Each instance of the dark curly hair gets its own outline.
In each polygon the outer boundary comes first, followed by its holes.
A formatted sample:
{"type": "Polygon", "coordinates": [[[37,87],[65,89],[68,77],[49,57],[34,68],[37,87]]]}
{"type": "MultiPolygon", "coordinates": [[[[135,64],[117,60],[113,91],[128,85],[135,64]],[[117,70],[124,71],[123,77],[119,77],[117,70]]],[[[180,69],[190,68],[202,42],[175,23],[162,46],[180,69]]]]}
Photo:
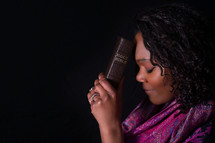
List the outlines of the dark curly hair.
{"type": "Polygon", "coordinates": [[[200,103],[205,103],[209,100],[214,98],[215,91],[214,90],[215,77],[214,79],[215,70],[214,72],[215,63],[214,40],[214,28],[210,25],[213,25],[212,21],[205,16],[203,16],[201,12],[185,4],[173,3],[175,4],[170,4],[164,5],[158,8],[142,12],[136,16],[136,32],[141,32],[144,40],[144,44],[151,54],[151,61],[153,65],[157,65],[161,68],[161,72],[162,76],[169,74],[163,72],[161,67],[163,67],[169,71],[172,81],[172,87],[174,92],[174,96],[181,105],[181,110],[183,111],[200,103]]]}

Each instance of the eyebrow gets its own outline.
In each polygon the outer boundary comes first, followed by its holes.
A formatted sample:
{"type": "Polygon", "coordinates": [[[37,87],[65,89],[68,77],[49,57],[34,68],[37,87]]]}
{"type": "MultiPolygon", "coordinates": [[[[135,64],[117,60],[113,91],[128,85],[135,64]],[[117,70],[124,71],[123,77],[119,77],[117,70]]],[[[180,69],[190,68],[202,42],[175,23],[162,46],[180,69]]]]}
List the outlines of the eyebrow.
{"type": "Polygon", "coordinates": [[[146,59],[145,58],[141,59],[138,59],[135,61],[139,62],[146,61],[150,61],[150,59],[146,59]]]}

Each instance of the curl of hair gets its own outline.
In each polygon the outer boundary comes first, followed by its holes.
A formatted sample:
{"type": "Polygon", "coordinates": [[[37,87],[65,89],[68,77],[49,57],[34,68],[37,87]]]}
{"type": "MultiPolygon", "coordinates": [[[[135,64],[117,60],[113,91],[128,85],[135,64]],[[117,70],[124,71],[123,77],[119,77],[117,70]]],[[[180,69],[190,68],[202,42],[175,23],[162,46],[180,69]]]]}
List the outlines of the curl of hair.
{"type": "Polygon", "coordinates": [[[144,44],[146,48],[150,51],[151,55],[151,61],[154,65],[158,65],[161,67],[163,67],[169,71],[172,81],[172,87],[174,92],[174,96],[181,105],[181,110],[183,111],[200,103],[206,103],[207,100],[214,99],[215,71],[214,72],[215,66],[215,62],[214,42],[214,28],[210,25],[213,25],[213,21],[212,21],[205,16],[203,16],[201,12],[196,10],[185,4],[180,4],[169,4],[152,10],[146,11],[141,13],[136,16],[136,28],[137,32],[141,32],[144,40],[144,44]]]}

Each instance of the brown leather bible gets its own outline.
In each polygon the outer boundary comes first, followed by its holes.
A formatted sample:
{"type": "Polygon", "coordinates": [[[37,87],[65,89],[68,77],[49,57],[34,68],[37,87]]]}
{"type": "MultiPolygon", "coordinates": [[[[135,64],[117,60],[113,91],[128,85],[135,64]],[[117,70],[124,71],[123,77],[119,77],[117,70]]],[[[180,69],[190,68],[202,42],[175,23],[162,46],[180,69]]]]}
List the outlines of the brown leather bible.
{"type": "Polygon", "coordinates": [[[129,59],[129,55],[130,55],[134,46],[134,44],[133,42],[126,39],[122,37],[118,37],[117,40],[114,50],[112,55],[105,73],[106,78],[109,80],[113,87],[117,89],[121,80],[123,76],[123,74],[129,59]]]}

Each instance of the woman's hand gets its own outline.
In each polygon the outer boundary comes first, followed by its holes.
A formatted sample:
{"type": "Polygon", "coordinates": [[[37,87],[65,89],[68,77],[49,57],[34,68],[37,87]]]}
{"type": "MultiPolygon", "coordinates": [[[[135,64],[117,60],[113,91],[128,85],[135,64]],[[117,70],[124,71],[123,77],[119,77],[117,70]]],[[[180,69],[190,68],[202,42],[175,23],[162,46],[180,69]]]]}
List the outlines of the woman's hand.
{"type": "MultiPolygon", "coordinates": [[[[88,93],[88,100],[91,106],[91,111],[94,116],[96,119],[100,127],[105,128],[107,129],[112,128],[117,125],[121,124],[121,120],[122,102],[122,97],[121,93],[117,92],[108,81],[105,77],[103,73],[99,74],[99,75],[97,80],[95,80],[93,89],[88,93]],[[92,101],[92,97],[95,93],[96,94],[93,98],[93,100],[92,101]]],[[[119,88],[121,92],[122,83],[120,87],[119,88]]]]}
{"type": "Polygon", "coordinates": [[[99,74],[98,79],[94,81],[94,86],[90,91],[88,94],[88,100],[91,106],[91,111],[93,115],[97,121],[98,122],[101,136],[101,139],[103,143],[123,143],[123,137],[121,125],[121,121],[122,103],[122,85],[123,81],[121,81],[121,83],[119,87],[119,91],[116,91],[108,81],[105,77],[103,73],[99,74]]]}

